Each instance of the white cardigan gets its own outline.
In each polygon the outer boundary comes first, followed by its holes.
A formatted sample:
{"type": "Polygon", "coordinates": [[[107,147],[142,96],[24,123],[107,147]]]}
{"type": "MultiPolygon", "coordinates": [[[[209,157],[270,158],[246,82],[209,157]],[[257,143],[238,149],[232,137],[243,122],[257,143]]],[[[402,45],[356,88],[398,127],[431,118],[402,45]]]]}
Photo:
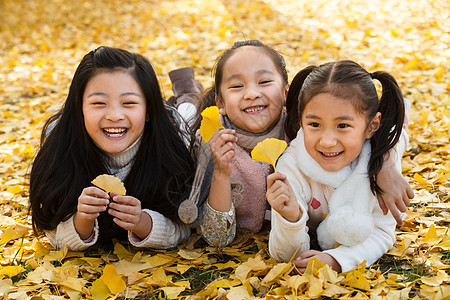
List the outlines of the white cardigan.
{"type": "MultiPolygon", "coordinates": [[[[297,160],[306,158],[300,156],[298,136],[291,143],[286,151],[279,159],[276,166],[277,171],[285,175],[293,189],[302,213],[301,219],[294,223],[289,222],[272,208],[272,223],[269,241],[269,252],[276,260],[284,262],[289,261],[300,245],[297,255],[302,251],[310,249],[310,240],[309,231],[315,231],[324,218],[329,212],[329,202],[335,188],[318,182],[312,179],[300,170],[297,160]]],[[[323,251],[336,259],[341,266],[343,272],[349,271],[365,260],[367,265],[371,265],[389,250],[395,242],[395,230],[396,222],[390,213],[384,215],[376,202],[371,211],[374,227],[371,234],[361,243],[351,246],[341,245],[333,249],[323,251]]],[[[398,161],[404,151],[407,140],[406,133],[402,133],[403,137],[397,147],[398,161]]]]}

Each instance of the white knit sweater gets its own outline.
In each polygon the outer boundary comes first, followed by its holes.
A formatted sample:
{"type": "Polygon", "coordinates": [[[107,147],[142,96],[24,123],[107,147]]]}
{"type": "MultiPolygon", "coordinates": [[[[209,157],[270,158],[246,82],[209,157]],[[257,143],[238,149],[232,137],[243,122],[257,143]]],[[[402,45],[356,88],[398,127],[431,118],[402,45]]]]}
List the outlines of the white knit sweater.
{"type": "MultiPolygon", "coordinates": [[[[329,202],[335,188],[318,182],[312,179],[299,169],[297,159],[306,159],[299,156],[299,143],[296,137],[291,143],[286,151],[279,159],[276,167],[277,171],[285,175],[293,189],[302,213],[301,219],[294,223],[289,222],[272,208],[272,225],[269,240],[269,253],[278,261],[288,262],[300,245],[297,255],[301,252],[310,249],[310,240],[309,231],[315,231],[324,218],[329,212],[329,202]]],[[[389,250],[395,242],[395,221],[391,214],[384,215],[377,203],[371,210],[374,227],[369,237],[362,242],[352,246],[341,245],[333,249],[323,251],[336,259],[341,266],[343,272],[349,271],[365,260],[367,265],[371,265],[389,250]]],[[[397,160],[399,161],[404,151],[408,138],[404,132],[402,138],[397,147],[397,160]]]]}
{"type": "MultiPolygon", "coordinates": [[[[130,231],[128,233],[129,242],[136,247],[147,248],[164,249],[176,247],[179,243],[187,239],[191,232],[190,227],[184,224],[174,222],[168,218],[157,212],[149,209],[143,209],[142,211],[148,214],[152,220],[152,230],[145,239],[141,239],[130,231]]],[[[67,220],[62,222],[52,231],[46,231],[46,235],[53,246],[59,249],[67,245],[70,250],[75,251],[81,251],[93,245],[97,242],[99,233],[99,228],[97,220],[95,222],[93,235],[87,240],[82,240],[75,228],[74,223],[74,215],[67,220]]],[[[124,151],[118,154],[111,155],[117,164],[118,168],[109,170],[111,174],[116,176],[123,181],[128,174],[133,163],[133,159],[139,147],[140,141],[140,137],[134,144],[124,151]]]]}

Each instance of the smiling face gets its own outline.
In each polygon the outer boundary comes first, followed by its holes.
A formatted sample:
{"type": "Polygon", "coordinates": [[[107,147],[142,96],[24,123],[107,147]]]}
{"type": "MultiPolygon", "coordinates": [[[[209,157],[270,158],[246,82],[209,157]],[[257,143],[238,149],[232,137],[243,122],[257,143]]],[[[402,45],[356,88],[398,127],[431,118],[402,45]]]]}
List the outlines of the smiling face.
{"type": "Polygon", "coordinates": [[[301,122],[304,133],[305,146],[308,153],[325,171],[337,171],[343,168],[357,158],[360,153],[366,139],[369,139],[379,127],[381,115],[379,113],[368,123],[365,116],[357,111],[351,102],[334,96],[328,93],[321,93],[311,98],[302,113],[301,122]]]}
{"type": "Polygon", "coordinates": [[[102,72],[94,76],[88,81],[83,96],[83,111],[85,127],[89,135],[96,144],[104,151],[110,153],[119,153],[125,150],[135,142],[144,130],[146,115],[146,101],[141,89],[134,78],[130,74],[123,70],[102,72]]]}
{"type": "Polygon", "coordinates": [[[226,62],[223,68],[223,72],[222,81],[220,87],[220,93],[221,97],[216,98],[216,102],[222,115],[227,115],[234,124],[245,131],[256,133],[260,133],[267,130],[271,127],[279,120],[286,96],[288,87],[284,82],[282,76],[277,69],[271,57],[256,47],[252,46],[245,46],[236,50],[233,54],[226,62]]]}

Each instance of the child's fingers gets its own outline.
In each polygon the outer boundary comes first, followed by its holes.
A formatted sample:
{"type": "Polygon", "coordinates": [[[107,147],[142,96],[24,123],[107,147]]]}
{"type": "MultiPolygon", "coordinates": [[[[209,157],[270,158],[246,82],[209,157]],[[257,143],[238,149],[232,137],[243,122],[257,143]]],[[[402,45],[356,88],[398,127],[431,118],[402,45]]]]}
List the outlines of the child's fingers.
{"type": "Polygon", "coordinates": [[[300,260],[305,259],[309,259],[321,253],[322,252],[317,250],[313,250],[309,249],[311,250],[306,250],[299,253],[298,257],[296,259],[300,260]]]}
{"type": "Polygon", "coordinates": [[[294,264],[297,268],[300,273],[304,273],[306,269],[309,259],[309,258],[305,259],[297,259],[293,261],[294,264]]]}
{"type": "Polygon", "coordinates": [[[288,185],[286,180],[284,180],[280,179],[284,177],[284,175],[279,174],[282,176],[279,176],[277,180],[276,178],[273,182],[271,177],[268,181],[267,195],[266,195],[269,200],[269,198],[273,199],[281,197],[286,198],[285,201],[289,201],[290,192],[289,185],[288,185]]]}
{"type": "Polygon", "coordinates": [[[89,196],[104,199],[109,199],[109,197],[108,193],[97,187],[93,186],[82,189],[83,190],[81,196],[86,195],[84,196],[89,196]]]}
{"type": "Polygon", "coordinates": [[[135,229],[139,222],[140,218],[140,211],[139,214],[132,213],[128,213],[121,211],[120,211],[113,209],[109,209],[108,212],[110,215],[114,217],[113,220],[117,225],[125,229],[125,230],[129,230],[133,231],[135,229]]]}
{"type": "Polygon", "coordinates": [[[230,151],[234,158],[234,155],[235,147],[233,143],[229,142],[219,147],[211,147],[211,151],[213,155],[216,159],[219,159],[227,155],[227,153],[229,157],[230,153],[229,155],[230,151]]]}
{"type": "Polygon", "coordinates": [[[77,211],[88,215],[92,214],[96,214],[100,212],[105,211],[107,206],[109,202],[109,198],[108,194],[101,190],[97,188],[90,187],[83,189],[82,193],[78,199],[77,207],[77,211]],[[104,194],[106,194],[108,198],[103,198],[104,194]]]}
{"type": "Polygon", "coordinates": [[[137,198],[130,196],[123,196],[113,193],[112,195],[113,202],[110,203],[108,213],[115,217],[119,219],[123,222],[135,224],[139,219],[141,211],[141,202],[137,198]]]}
{"type": "Polygon", "coordinates": [[[237,137],[235,135],[235,130],[229,129],[222,129],[224,130],[220,130],[215,133],[209,142],[210,144],[215,142],[219,140],[226,141],[235,142],[237,141],[237,137]]]}
{"type": "Polygon", "coordinates": [[[136,222],[137,216],[139,216],[133,213],[128,213],[127,211],[123,211],[110,208],[109,210],[108,208],[108,213],[114,217],[115,217],[123,221],[124,222],[132,223],[136,222]]]}
{"type": "Polygon", "coordinates": [[[80,212],[88,214],[93,214],[102,212],[106,210],[107,206],[108,205],[95,205],[82,203],[78,203],[77,207],[77,211],[80,212]]]}
{"type": "Polygon", "coordinates": [[[121,196],[116,194],[113,198],[112,196],[113,202],[110,203],[109,207],[114,210],[128,214],[132,215],[139,214],[141,210],[141,204],[139,200],[133,197],[129,196],[121,196]]]}
{"type": "Polygon", "coordinates": [[[81,204],[93,206],[104,206],[108,205],[109,201],[109,197],[108,199],[95,197],[96,196],[91,196],[81,195],[78,199],[78,204],[81,204]]]}
{"type": "Polygon", "coordinates": [[[378,198],[378,202],[381,209],[384,215],[386,215],[388,213],[388,209],[385,202],[384,201],[383,197],[381,195],[376,198],[378,198]]]}
{"type": "Polygon", "coordinates": [[[278,180],[283,181],[286,179],[286,176],[278,172],[277,172],[270,174],[267,178],[267,186],[270,187],[278,180]]]}
{"type": "Polygon", "coordinates": [[[282,182],[278,180],[268,189],[266,197],[269,203],[272,207],[282,208],[287,201],[289,200],[289,196],[288,191],[286,185],[282,182]]]}
{"type": "Polygon", "coordinates": [[[126,230],[133,230],[136,225],[135,223],[123,221],[123,220],[118,218],[114,218],[113,220],[117,225],[126,230]]]}
{"type": "Polygon", "coordinates": [[[136,198],[132,196],[125,196],[117,194],[118,193],[111,192],[111,197],[114,202],[122,204],[127,205],[133,206],[140,205],[141,202],[136,198]]]}
{"type": "Polygon", "coordinates": [[[227,145],[228,147],[233,146],[234,148],[234,143],[238,142],[237,141],[237,137],[233,134],[236,132],[233,130],[223,130],[216,132],[216,133],[210,141],[209,143],[210,147],[213,152],[217,152],[217,150],[227,145]]]}
{"type": "Polygon", "coordinates": [[[215,169],[225,171],[225,173],[231,173],[231,164],[232,160],[235,156],[235,147],[234,143],[232,143],[228,142],[221,147],[215,147],[211,144],[211,150],[214,162],[215,169]]]}
{"type": "Polygon", "coordinates": [[[235,145],[235,140],[225,139],[219,138],[221,139],[216,140],[211,143],[210,144],[210,148],[213,155],[220,155],[221,151],[222,153],[227,151],[232,150],[234,151],[235,145]]]}
{"type": "Polygon", "coordinates": [[[410,203],[410,199],[413,199],[415,196],[413,189],[408,184],[406,192],[407,194],[407,198],[405,202],[406,205],[408,206],[410,203]]]}
{"type": "Polygon", "coordinates": [[[403,222],[401,212],[395,204],[394,202],[388,202],[387,205],[388,208],[394,218],[399,226],[402,226],[403,224],[403,222]]]}

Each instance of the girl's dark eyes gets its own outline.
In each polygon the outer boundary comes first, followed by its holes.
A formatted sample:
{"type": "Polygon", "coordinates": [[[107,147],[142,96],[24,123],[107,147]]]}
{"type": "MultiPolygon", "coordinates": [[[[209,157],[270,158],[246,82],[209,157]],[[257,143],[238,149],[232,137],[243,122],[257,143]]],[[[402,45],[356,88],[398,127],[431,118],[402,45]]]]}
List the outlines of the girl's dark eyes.
{"type": "Polygon", "coordinates": [[[311,122],[309,125],[313,127],[320,127],[320,124],[316,122],[311,122]]]}
{"type": "Polygon", "coordinates": [[[344,124],[342,123],[338,125],[338,128],[346,128],[350,126],[348,124],[344,124]]]}
{"type": "Polygon", "coordinates": [[[234,85],[229,87],[232,89],[240,88],[243,86],[241,85],[234,85]]]}
{"type": "Polygon", "coordinates": [[[263,80],[265,81],[261,81],[260,84],[266,84],[272,82],[272,80],[263,80]]]}
{"type": "Polygon", "coordinates": [[[105,103],[100,101],[96,101],[96,102],[91,103],[94,105],[105,105],[105,103]]]}

